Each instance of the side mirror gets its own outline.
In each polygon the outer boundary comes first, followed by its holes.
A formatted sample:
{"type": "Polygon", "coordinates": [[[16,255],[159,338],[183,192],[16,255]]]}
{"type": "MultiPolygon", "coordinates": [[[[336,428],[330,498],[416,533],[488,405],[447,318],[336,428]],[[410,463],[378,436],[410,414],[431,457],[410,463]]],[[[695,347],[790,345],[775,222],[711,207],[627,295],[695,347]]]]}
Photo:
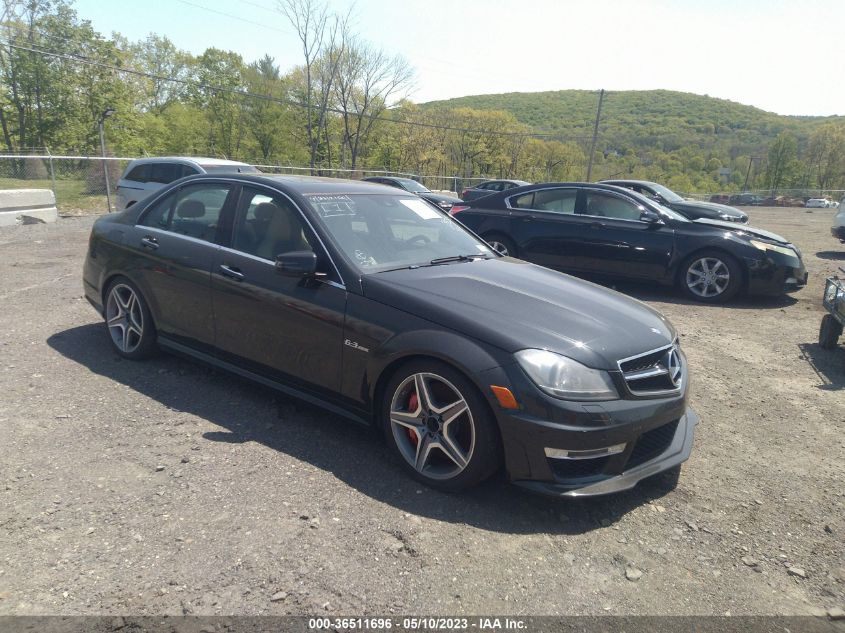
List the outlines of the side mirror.
{"type": "Polygon", "coordinates": [[[311,277],[316,276],[316,272],[318,259],[316,254],[311,251],[293,251],[278,255],[275,260],[275,267],[278,273],[291,277],[311,277]]]}
{"type": "Polygon", "coordinates": [[[642,211],[640,215],[639,220],[650,224],[663,224],[663,221],[659,215],[655,212],[647,209],[642,211]]]}

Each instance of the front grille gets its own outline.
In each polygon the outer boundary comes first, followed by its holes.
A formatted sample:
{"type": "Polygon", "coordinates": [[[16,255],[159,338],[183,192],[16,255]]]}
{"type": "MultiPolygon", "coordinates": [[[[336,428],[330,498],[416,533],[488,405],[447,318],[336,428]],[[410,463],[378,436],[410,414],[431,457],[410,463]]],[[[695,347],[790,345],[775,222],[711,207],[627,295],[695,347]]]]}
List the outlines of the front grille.
{"type": "Polygon", "coordinates": [[[679,422],[680,421],[676,420],[646,432],[638,438],[625,467],[627,469],[638,466],[660,455],[668,449],[675,435],[679,422]]]}
{"type": "Polygon", "coordinates": [[[631,393],[638,396],[658,396],[681,391],[683,371],[682,364],[682,357],[676,345],[669,346],[655,350],[633,357],[621,360],[618,364],[628,387],[631,393]]]}
{"type": "Polygon", "coordinates": [[[610,457],[605,457],[575,460],[565,459],[548,459],[549,464],[552,471],[556,478],[565,480],[592,477],[601,474],[604,470],[610,457]]]}

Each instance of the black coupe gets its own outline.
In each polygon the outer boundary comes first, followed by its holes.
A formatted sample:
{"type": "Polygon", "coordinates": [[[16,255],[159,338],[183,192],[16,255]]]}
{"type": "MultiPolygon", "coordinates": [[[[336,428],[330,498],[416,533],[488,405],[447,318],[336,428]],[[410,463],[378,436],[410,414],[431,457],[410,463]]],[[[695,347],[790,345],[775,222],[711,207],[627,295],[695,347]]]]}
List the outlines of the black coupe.
{"type": "Polygon", "coordinates": [[[577,273],[655,281],[667,285],[678,285],[690,298],[705,302],[724,302],[743,289],[753,294],[777,294],[805,285],[807,278],[800,251],[780,235],[736,223],[703,219],[692,221],[678,213],[628,189],[609,185],[586,183],[546,183],[517,188],[453,208],[451,213],[499,252],[555,269],[577,273]]]}
{"type": "Polygon", "coordinates": [[[378,425],[406,471],[429,485],[455,491],[476,484],[504,466],[512,481],[549,494],[574,496],[602,494],[630,488],[644,478],[678,466],[690,455],[697,416],[686,405],[690,375],[674,329],[659,313],[641,303],[591,283],[496,253],[453,218],[411,194],[369,183],[291,176],[192,176],[171,185],[125,211],[98,219],[93,226],[83,275],[85,296],[103,317],[116,354],[138,360],[160,348],[194,357],[303,399],[363,424],[378,425]]]}
{"type": "Polygon", "coordinates": [[[747,223],[749,215],[738,209],[728,205],[712,202],[693,200],[687,200],[668,188],[655,182],[635,180],[606,180],[600,182],[630,189],[647,197],[679,213],[689,219],[694,220],[704,218],[732,222],[747,223]]]}

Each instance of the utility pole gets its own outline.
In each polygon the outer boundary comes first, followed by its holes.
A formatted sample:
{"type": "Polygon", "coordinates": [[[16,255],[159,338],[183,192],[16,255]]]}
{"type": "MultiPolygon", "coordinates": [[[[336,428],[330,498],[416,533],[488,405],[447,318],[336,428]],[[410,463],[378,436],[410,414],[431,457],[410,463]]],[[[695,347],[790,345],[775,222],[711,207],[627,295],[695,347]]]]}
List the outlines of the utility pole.
{"type": "Polygon", "coordinates": [[[593,158],[597,141],[598,131],[604,94],[605,92],[602,88],[600,91],[598,104],[590,151],[588,161],[586,180],[587,182],[591,182],[591,175],[593,162],[593,158]]]}
{"type": "Polygon", "coordinates": [[[744,191],[747,189],[750,173],[752,166],[753,161],[758,159],[761,157],[753,157],[753,156],[749,158],[749,162],[744,183],[742,189],[744,191]]]}
{"type": "Polygon", "coordinates": [[[112,211],[110,189],[109,174],[107,165],[104,129],[104,123],[105,119],[113,115],[116,111],[112,108],[108,108],[102,112],[98,122],[101,151],[103,162],[103,170],[104,174],[107,200],[107,209],[110,214],[112,211]]]}

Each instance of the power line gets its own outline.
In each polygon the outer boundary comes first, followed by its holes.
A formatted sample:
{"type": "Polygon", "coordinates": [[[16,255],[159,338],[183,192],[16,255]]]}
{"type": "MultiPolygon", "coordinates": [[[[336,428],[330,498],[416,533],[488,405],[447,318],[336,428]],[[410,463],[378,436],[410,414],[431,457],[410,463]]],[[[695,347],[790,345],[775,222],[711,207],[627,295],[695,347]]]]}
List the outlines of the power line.
{"type": "Polygon", "coordinates": [[[205,11],[236,20],[289,35],[293,35],[293,32],[260,22],[255,21],[199,4],[192,2],[189,0],[177,0],[183,4],[197,8],[205,11]]]}
{"type": "MultiPolygon", "coordinates": [[[[192,86],[213,92],[233,94],[238,96],[263,100],[299,108],[308,109],[306,104],[292,100],[219,86],[215,86],[192,80],[158,75],[131,68],[117,66],[94,60],[82,55],[67,54],[24,46],[0,39],[0,42],[12,48],[46,56],[107,69],[114,71],[161,81],[176,83],[187,86],[192,86]]],[[[468,128],[418,121],[392,119],[376,115],[362,114],[337,108],[330,107],[325,110],[334,114],[359,116],[371,120],[395,124],[457,132],[509,137],[544,138],[563,140],[584,140],[589,137],[568,137],[559,134],[528,132],[510,132],[468,128]]]]}

